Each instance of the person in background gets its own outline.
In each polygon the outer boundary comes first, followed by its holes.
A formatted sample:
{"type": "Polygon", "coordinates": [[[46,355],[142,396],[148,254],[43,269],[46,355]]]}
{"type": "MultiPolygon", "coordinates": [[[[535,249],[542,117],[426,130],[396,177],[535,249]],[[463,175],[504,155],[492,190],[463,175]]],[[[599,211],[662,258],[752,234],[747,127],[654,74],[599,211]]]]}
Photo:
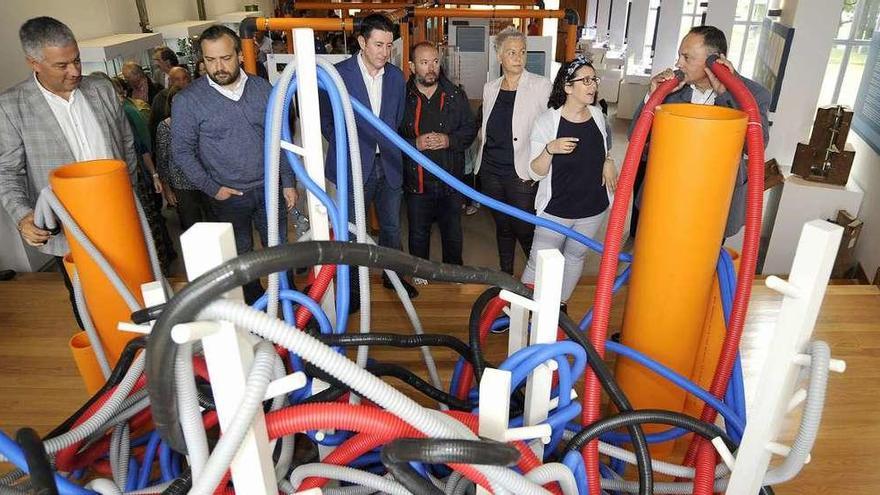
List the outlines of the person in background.
{"type": "Polygon", "coordinates": [[[170,69],[168,77],[169,86],[158,93],[151,103],[150,109],[149,126],[149,130],[153,145],[155,145],[156,135],[157,128],[160,122],[170,116],[170,106],[167,101],[171,91],[185,89],[190,83],[192,79],[188,70],[183,67],[177,66],[170,69]]]}
{"type": "MultiPolygon", "coordinates": [[[[719,57],[716,63],[722,64],[740,79],[755,99],[762,119],[763,140],[765,148],[769,139],[768,111],[772,99],[769,91],[756,82],[737,74],[732,64],[726,59],[727,41],[723,32],[715,26],[696,26],[691,29],[681,42],[676,67],[684,73],[685,77],[675,89],[664,99],[663,103],[686,103],[721,106],[738,109],[739,105],[727,89],[715,76],[705,63],[711,54],[719,57]]],[[[724,233],[725,238],[735,235],[745,224],[745,207],[747,183],[747,162],[744,156],[739,166],[724,233]]],[[[647,163],[647,144],[639,172],[635,179],[634,192],[636,196],[631,219],[630,235],[634,238],[637,231],[639,204],[639,192],[644,176],[647,163]]],[[[634,116],[638,116],[651,93],[663,82],[674,77],[673,69],[667,69],[652,78],[649,93],[635,111],[634,116]]],[[[631,135],[636,118],[634,118],[629,132],[631,135]]]]}
{"type": "MultiPolygon", "coordinates": [[[[198,43],[208,71],[207,77],[197,79],[175,97],[172,107],[171,160],[183,171],[190,183],[210,197],[210,213],[216,221],[232,223],[238,255],[253,251],[253,229],[257,229],[264,247],[268,242],[268,224],[265,204],[263,155],[265,132],[264,126],[266,109],[272,88],[267,80],[257,77],[249,77],[241,68],[242,59],[241,40],[235,32],[221,24],[207,28],[201,35],[198,43]]],[[[286,242],[287,229],[286,212],[296,204],[296,193],[293,175],[282,153],[280,203],[288,208],[281,208],[278,225],[281,242],[286,242]]],[[[258,279],[243,286],[245,301],[250,305],[264,293],[258,279]]]]}
{"type": "Polygon", "coordinates": [[[196,63],[195,70],[195,74],[194,78],[199,78],[203,76],[207,75],[207,70],[206,65],[203,59],[199,59],[196,63]]]}
{"type": "MultiPolygon", "coordinates": [[[[439,53],[434,43],[423,41],[412,47],[409,64],[412,74],[407,85],[405,109],[400,133],[431,160],[458,179],[464,179],[464,154],[476,136],[477,130],[466,93],[441,74],[439,53]]],[[[435,222],[439,225],[442,242],[442,263],[461,265],[463,240],[461,224],[462,204],[461,194],[422,168],[420,164],[408,157],[404,157],[404,182],[409,230],[408,245],[410,254],[429,260],[431,229],[435,222]]]]}
{"type": "MultiPolygon", "coordinates": [[[[390,19],[383,14],[375,13],[362,18],[357,39],[361,50],[350,58],[335,64],[352,98],[371,108],[373,114],[395,130],[399,128],[403,117],[405,88],[402,71],[389,62],[393,40],[393,25],[390,19]]],[[[365,208],[369,209],[371,204],[375,206],[380,226],[379,245],[400,250],[400,209],[402,197],[402,154],[400,150],[370,125],[357,116],[358,132],[364,182],[365,208]]],[[[336,173],[335,135],[332,111],[326,93],[321,92],[321,117],[322,133],[329,142],[325,170],[328,179],[335,184],[337,180],[336,173]]],[[[419,293],[410,283],[403,281],[411,299],[419,293]]],[[[383,271],[383,286],[389,289],[394,287],[383,271]]],[[[354,212],[353,193],[347,198],[339,198],[349,202],[350,212],[354,212]]]]}
{"type": "MultiPolygon", "coordinates": [[[[502,76],[485,84],[483,91],[483,115],[481,131],[482,145],[475,170],[480,176],[483,192],[492,198],[533,214],[537,186],[529,175],[530,151],[529,146],[531,130],[536,117],[545,109],[553,85],[547,78],[533,74],[525,70],[526,58],[526,36],[514,27],[507,27],[496,36],[495,47],[502,70],[502,76]]],[[[516,243],[518,242],[526,255],[530,254],[534,231],[533,225],[513,218],[503,213],[493,210],[492,214],[496,225],[496,236],[501,270],[513,275],[516,243]]]]}
{"type": "Polygon", "coordinates": [[[171,69],[180,66],[179,60],[174,51],[170,47],[162,46],[154,49],[152,53],[152,60],[162,75],[162,85],[166,88],[170,87],[171,69]]]}
{"type": "MultiPolygon", "coordinates": [[[[529,176],[539,183],[535,206],[538,216],[568,227],[590,238],[594,238],[605,218],[611,195],[616,186],[618,172],[613,161],[607,154],[605,119],[600,108],[594,105],[599,83],[594,67],[585,57],[581,56],[561,67],[555,79],[547,110],[538,117],[532,129],[529,176]]],[[[522,281],[528,284],[534,284],[537,253],[544,249],[556,249],[562,252],[565,260],[562,284],[561,301],[564,309],[581,276],[588,247],[577,241],[544,227],[535,228],[535,237],[522,281]]]]}
{"type": "Polygon", "coordinates": [[[166,103],[168,107],[164,112],[169,116],[158,123],[154,148],[157,168],[160,177],[165,185],[163,192],[167,203],[176,209],[182,232],[185,231],[197,222],[210,219],[210,198],[192,184],[186,176],[174,162],[171,155],[171,109],[174,98],[182,89],[172,85],[166,103]]]}
{"type": "Polygon", "coordinates": [[[144,102],[148,108],[155,97],[164,87],[155,83],[148,78],[142,67],[136,61],[127,61],[123,66],[122,71],[122,75],[129,88],[131,93],[130,98],[144,102]]]}
{"type": "Polygon", "coordinates": [[[74,162],[101,159],[119,159],[126,163],[129,173],[134,181],[137,163],[132,132],[113,87],[106,79],[98,76],[83,76],[78,44],[70,28],[56,19],[49,17],[38,17],[27,20],[19,29],[19,37],[26,61],[32,72],[24,81],[0,93],[0,201],[26,244],[54,258],[64,280],[77,323],[82,329],[82,323],[76,308],[72,285],[62,261],[69,248],[63,232],[55,234],[34,222],[34,206],[41,190],[48,186],[49,174],[57,167],[74,162]]]}
{"type": "Polygon", "coordinates": [[[169,275],[171,264],[177,257],[162,211],[163,205],[162,194],[166,186],[162,182],[154,163],[152,152],[152,142],[148,127],[148,122],[130,96],[131,90],[123,79],[118,77],[111,79],[134,135],[135,150],[138,157],[138,169],[142,178],[136,184],[135,191],[143,207],[153,238],[160,264],[165,274],[169,275]]]}

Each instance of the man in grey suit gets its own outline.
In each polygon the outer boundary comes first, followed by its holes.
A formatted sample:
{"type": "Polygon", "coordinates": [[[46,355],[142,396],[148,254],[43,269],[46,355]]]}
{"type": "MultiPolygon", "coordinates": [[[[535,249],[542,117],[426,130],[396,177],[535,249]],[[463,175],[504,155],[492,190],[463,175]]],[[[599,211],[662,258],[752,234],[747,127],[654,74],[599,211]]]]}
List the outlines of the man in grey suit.
{"type": "Polygon", "coordinates": [[[73,162],[105,158],[117,158],[127,162],[130,174],[134,172],[137,163],[132,133],[113,87],[106,79],[82,76],[78,46],[71,30],[58,20],[48,17],[38,17],[26,21],[20,28],[19,35],[26,59],[33,71],[33,76],[0,93],[0,200],[27,244],[47,254],[55,256],[65,280],[76,313],[71,285],[60,259],[69,249],[62,233],[54,235],[34,223],[34,206],[40,191],[48,185],[49,173],[59,166],[73,162]]]}
{"type": "MultiPolygon", "coordinates": [[[[737,74],[732,64],[726,59],[727,43],[724,33],[714,26],[698,26],[691,29],[680,44],[678,61],[675,66],[685,74],[684,79],[673,92],[665,98],[664,103],[687,103],[722,106],[739,109],[739,106],[725,86],[718,80],[706,65],[707,58],[711,55],[719,55],[717,62],[725,66],[743,82],[754,98],[761,114],[764,143],[765,148],[769,138],[768,110],[771,102],[771,96],[768,90],[756,82],[737,74]]],[[[735,235],[744,226],[747,176],[747,165],[744,159],[740,164],[724,234],[725,238],[735,235]]],[[[667,69],[652,78],[649,95],[655,91],[659,84],[674,77],[672,69],[667,69]]],[[[634,205],[630,232],[634,237],[638,214],[638,199],[634,205]]],[[[645,165],[643,162],[634,187],[637,195],[644,173],[645,165]]],[[[644,103],[635,111],[630,130],[630,134],[644,103]]]]}

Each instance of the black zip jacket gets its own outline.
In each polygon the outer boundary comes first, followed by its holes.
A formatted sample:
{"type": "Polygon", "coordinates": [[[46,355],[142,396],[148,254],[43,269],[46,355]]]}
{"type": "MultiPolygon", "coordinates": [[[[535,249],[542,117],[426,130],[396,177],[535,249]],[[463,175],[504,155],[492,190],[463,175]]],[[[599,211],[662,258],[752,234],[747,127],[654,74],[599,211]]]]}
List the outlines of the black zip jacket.
{"type": "MultiPolygon", "coordinates": [[[[465,92],[443,76],[439,77],[437,92],[434,97],[440,97],[440,108],[439,129],[421,129],[422,112],[426,110],[424,95],[417,90],[414,76],[411,76],[407,84],[404,114],[399,133],[414,146],[418,135],[433,131],[449,135],[449,147],[436,153],[440,158],[437,164],[460,180],[464,174],[465,152],[476,137],[478,129],[465,92]]],[[[403,187],[406,192],[420,194],[429,193],[437,195],[449,194],[453,189],[404,154],[403,173],[403,187]]]]}

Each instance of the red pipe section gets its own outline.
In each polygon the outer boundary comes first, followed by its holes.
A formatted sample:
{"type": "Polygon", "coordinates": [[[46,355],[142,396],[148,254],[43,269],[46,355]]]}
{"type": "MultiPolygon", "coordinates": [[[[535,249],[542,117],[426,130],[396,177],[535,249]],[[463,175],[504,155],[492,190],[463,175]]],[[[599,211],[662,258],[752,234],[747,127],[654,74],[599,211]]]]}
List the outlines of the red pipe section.
{"type": "MultiPolygon", "coordinates": [[[[748,158],[748,179],[744,242],[735,295],[727,331],[710,391],[716,397],[722,398],[730,378],[742,334],[756,268],[762,218],[764,179],[763,171],[764,157],[763,122],[757,105],[752,95],[740,79],[725,66],[715,63],[717,57],[713,55],[707,59],[707,65],[732,95],[749,118],[746,138],[748,158]]],[[[700,437],[694,439],[689,449],[685,462],[690,465],[694,457],[698,458],[694,489],[694,495],[707,495],[713,492],[713,474],[715,459],[715,450],[700,437]]],[[[718,412],[706,404],[700,417],[702,421],[714,422],[718,412]]]]}
{"type": "MultiPolygon", "coordinates": [[[[635,177],[645,143],[653,121],[653,111],[680,82],[680,76],[664,82],[653,92],[644,106],[633,131],[618,180],[617,191],[609,218],[594,299],[593,320],[590,331],[590,341],[600,356],[604,356],[604,351],[613,293],[613,285],[617,270],[622,234],[627,214],[635,177]]],[[[584,388],[584,405],[582,413],[582,425],[588,425],[598,420],[600,416],[601,398],[600,384],[592,370],[588,368],[585,373],[584,388]]],[[[583,452],[590,493],[601,494],[599,470],[598,443],[594,440],[586,445],[583,452]]]]}
{"type": "MultiPolygon", "coordinates": [[[[315,281],[308,292],[308,296],[319,303],[336,273],[336,265],[323,265],[320,270],[315,281]]],[[[295,327],[302,330],[313,314],[305,307],[301,305],[297,310],[295,314],[295,327]]]]}
{"type": "MultiPolygon", "coordinates": [[[[487,305],[481,317],[479,328],[481,346],[484,345],[492,324],[500,314],[507,302],[495,296],[487,305]]],[[[473,369],[469,361],[465,361],[459,380],[458,386],[454,395],[460,399],[465,399],[473,383],[473,369]]]]}

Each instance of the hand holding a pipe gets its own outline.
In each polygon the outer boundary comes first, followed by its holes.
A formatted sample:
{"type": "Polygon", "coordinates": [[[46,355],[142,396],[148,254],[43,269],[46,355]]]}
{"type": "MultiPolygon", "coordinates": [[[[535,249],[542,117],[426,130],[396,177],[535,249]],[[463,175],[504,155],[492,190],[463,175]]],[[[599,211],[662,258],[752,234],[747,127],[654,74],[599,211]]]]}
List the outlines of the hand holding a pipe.
{"type": "Polygon", "coordinates": [[[285,200],[287,210],[289,211],[293,209],[296,204],[297,198],[297,190],[293,187],[286,187],[282,189],[283,196],[285,200]]]}
{"type": "MultiPolygon", "coordinates": [[[[664,82],[676,78],[674,71],[670,68],[667,69],[651,78],[650,90],[649,95],[654,93],[658,86],[664,82]]],[[[685,83],[683,78],[679,83],[671,92],[673,93],[679,90],[683,87],[685,83]]]]}
{"type": "MultiPolygon", "coordinates": [[[[726,93],[727,89],[723,83],[719,80],[707,65],[704,69],[716,95],[720,95],[726,93]]],[[[719,54],[714,62],[725,66],[732,74],[736,75],[736,71],[732,64],[723,54],[719,54]]]]}
{"type": "Polygon", "coordinates": [[[34,213],[30,211],[18,224],[18,229],[22,237],[26,243],[32,246],[41,246],[46,244],[50,236],[50,232],[37,227],[34,222],[34,213]]]}

